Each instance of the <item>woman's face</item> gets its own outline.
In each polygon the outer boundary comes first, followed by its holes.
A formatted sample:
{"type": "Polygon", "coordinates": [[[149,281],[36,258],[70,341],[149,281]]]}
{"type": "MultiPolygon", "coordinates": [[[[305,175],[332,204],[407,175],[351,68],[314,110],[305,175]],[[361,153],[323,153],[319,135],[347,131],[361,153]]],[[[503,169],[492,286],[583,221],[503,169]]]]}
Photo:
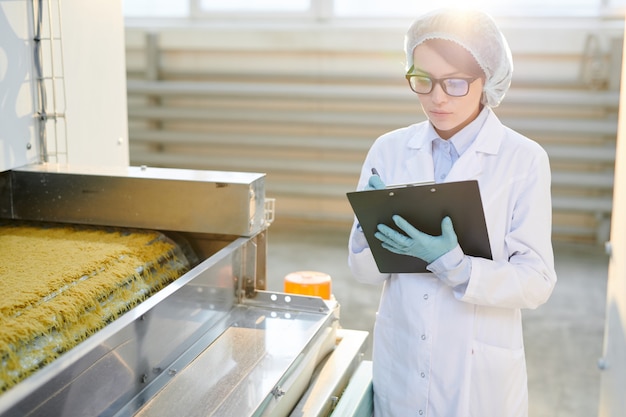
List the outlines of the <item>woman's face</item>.
{"type": "MultiPolygon", "coordinates": [[[[468,94],[461,97],[453,97],[445,93],[440,84],[435,84],[432,91],[427,94],[417,94],[423,110],[442,139],[448,139],[465,127],[476,118],[482,108],[480,103],[483,89],[483,78],[478,78],[470,84],[468,94]]],[[[426,42],[415,47],[413,55],[414,61],[414,73],[437,79],[448,78],[474,78],[474,75],[466,73],[451,65],[433,48],[426,42]]]]}

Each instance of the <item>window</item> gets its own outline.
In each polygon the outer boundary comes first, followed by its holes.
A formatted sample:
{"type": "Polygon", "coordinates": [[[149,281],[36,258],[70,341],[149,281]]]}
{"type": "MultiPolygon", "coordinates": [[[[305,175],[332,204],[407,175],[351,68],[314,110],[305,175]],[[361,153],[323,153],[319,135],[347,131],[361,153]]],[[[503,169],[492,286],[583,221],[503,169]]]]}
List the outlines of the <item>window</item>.
{"type": "Polygon", "coordinates": [[[123,0],[123,12],[125,17],[148,17],[171,18],[185,18],[190,17],[190,5],[188,1],[151,0],[123,0]]]}
{"type": "Polygon", "coordinates": [[[199,9],[204,12],[243,12],[247,13],[254,12],[264,13],[273,12],[307,12],[310,8],[311,0],[227,0],[199,0],[199,9]]]}
{"type": "Polygon", "coordinates": [[[144,17],[201,18],[224,17],[224,15],[248,17],[283,17],[302,16],[310,19],[321,18],[399,18],[418,15],[430,9],[448,6],[469,5],[483,8],[495,14],[515,14],[522,13],[531,14],[592,15],[622,12],[626,6],[626,0],[475,0],[471,2],[467,0],[440,0],[431,3],[415,0],[243,0],[182,0],[178,1],[164,0],[123,0],[125,17],[144,17]]]}
{"type": "Polygon", "coordinates": [[[503,13],[531,11],[535,13],[554,13],[558,11],[564,11],[568,13],[592,13],[597,12],[604,0],[475,0],[471,2],[455,0],[439,0],[428,5],[421,1],[399,0],[387,0],[383,1],[377,0],[334,0],[334,14],[339,17],[399,17],[409,15],[418,15],[430,9],[445,7],[466,6],[478,7],[493,13],[503,13]]]}

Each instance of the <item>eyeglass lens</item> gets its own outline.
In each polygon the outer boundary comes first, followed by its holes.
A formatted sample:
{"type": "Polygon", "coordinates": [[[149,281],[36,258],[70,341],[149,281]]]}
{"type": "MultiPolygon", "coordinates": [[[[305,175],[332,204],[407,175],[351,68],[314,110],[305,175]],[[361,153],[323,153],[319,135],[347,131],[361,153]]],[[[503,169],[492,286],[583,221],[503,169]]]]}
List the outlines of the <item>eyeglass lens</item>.
{"type": "Polygon", "coordinates": [[[463,96],[467,94],[469,90],[469,80],[457,78],[437,79],[432,79],[428,77],[420,76],[411,76],[409,80],[411,87],[416,93],[423,94],[429,94],[433,89],[435,84],[439,84],[441,86],[445,93],[451,96],[463,96]]]}

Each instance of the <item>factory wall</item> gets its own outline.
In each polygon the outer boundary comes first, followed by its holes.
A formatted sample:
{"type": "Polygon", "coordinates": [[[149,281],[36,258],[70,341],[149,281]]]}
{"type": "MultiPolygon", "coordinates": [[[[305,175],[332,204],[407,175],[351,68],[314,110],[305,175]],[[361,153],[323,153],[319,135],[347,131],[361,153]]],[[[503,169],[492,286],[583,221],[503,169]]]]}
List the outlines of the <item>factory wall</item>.
{"type": "Polygon", "coordinates": [[[41,15],[36,2],[23,0],[0,1],[0,171],[42,161],[92,165],[128,165],[129,161],[124,42],[124,26],[121,3],[102,0],[87,2],[75,0],[41,2],[41,15]],[[39,44],[40,68],[36,65],[36,44],[39,44]],[[46,132],[40,138],[39,131],[46,132]],[[36,79],[43,80],[39,86],[36,79]],[[39,35],[39,42],[33,41],[39,35]]]}
{"type": "MultiPolygon", "coordinates": [[[[238,170],[267,173],[267,195],[276,198],[276,221],[324,222],[332,225],[351,223],[352,214],[344,193],[354,189],[365,153],[379,134],[424,119],[417,100],[404,81],[403,35],[409,21],[367,23],[265,23],[248,21],[157,25],[126,21],[126,57],[131,164],[201,169],[238,170]]],[[[603,243],[609,234],[619,95],[623,29],[622,20],[591,18],[517,18],[499,19],[514,55],[515,71],[511,90],[496,112],[506,124],[541,143],[549,152],[553,169],[554,239],[603,243]]]]}

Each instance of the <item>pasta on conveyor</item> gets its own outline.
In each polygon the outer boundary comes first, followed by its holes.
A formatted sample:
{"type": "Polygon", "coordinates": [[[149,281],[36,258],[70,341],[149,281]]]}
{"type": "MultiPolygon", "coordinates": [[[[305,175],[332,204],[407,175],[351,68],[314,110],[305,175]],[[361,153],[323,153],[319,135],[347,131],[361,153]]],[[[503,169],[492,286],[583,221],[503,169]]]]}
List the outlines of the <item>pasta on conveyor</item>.
{"type": "Polygon", "coordinates": [[[53,224],[25,223],[0,223],[0,280],[4,293],[0,300],[0,392],[5,391],[81,342],[186,272],[190,265],[181,248],[164,234],[156,231],[53,224]]]}

